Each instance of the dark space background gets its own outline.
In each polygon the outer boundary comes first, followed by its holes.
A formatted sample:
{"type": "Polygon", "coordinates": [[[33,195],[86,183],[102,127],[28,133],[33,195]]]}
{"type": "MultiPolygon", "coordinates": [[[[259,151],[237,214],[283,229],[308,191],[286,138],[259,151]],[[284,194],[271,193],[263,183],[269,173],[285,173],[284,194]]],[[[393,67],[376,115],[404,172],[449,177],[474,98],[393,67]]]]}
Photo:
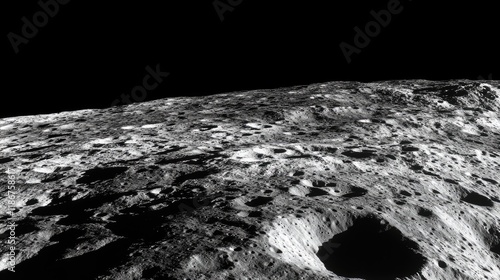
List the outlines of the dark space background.
{"type": "Polygon", "coordinates": [[[28,43],[19,45],[19,53],[15,53],[8,37],[9,31],[21,35],[22,16],[32,20],[34,14],[41,10],[37,1],[21,1],[7,0],[2,7],[4,56],[2,60],[3,84],[0,102],[0,117],[57,112],[70,110],[107,107],[122,94],[130,95],[132,88],[140,84],[147,73],[145,66],[155,68],[159,63],[161,71],[171,73],[157,88],[148,92],[145,101],[164,97],[206,95],[223,92],[282,87],[338,80],[365,81],[404,79],[446,80],[451,79],[499,79],[499,14],[493,1],[435,1],[401,0],[402,12],[392,16],[391,22],[358,54],[352,55],[352,62],[348,64],[339,46],[342,41],[354,45],[355,25],[363,29],[373,18],[369,11],[385,9],[390,1],[284,1],[240,0],[217,0],[224,4],[236,3],[232,11],[226,11],[222,22],[214,7],[214,0],[184,1],[72,1],[60,6],[58,13],[48,21],[28,43]]]}

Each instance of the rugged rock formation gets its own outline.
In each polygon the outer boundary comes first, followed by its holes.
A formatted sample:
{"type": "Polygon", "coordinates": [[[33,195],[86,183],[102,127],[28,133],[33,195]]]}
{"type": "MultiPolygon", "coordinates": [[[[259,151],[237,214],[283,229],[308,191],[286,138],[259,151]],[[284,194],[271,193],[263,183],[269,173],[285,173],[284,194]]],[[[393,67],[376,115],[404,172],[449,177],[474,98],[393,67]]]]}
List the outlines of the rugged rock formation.
{"type": "Polygon", "coordinates": [[[16,273],[8,271],[9,247],[1,247],[0,278],[3,279],[106,279],[500,279],[500,83],[496,81],[479,82],[465,81],[435,82],[415,80],[372,83],[337,82],[284,89],[243,92],[201,97],[179,97],[101,110],[87,110],[47,115],[17,117],[0,120],[1,237],[6,241],[9,235],[8,221],[16,221],[16,273]],[[15,211],[9,216],[7,190],[8,174],[16,177],[15,211]]]}

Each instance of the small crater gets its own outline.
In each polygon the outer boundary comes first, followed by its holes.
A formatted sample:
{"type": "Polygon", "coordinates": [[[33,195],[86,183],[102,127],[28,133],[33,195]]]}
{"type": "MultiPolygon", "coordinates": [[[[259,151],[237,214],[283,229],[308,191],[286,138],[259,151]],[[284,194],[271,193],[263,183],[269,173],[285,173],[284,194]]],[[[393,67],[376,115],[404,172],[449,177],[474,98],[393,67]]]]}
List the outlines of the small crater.
{"type": "Polygon", "coordinates": [[[309,197],[313,197],[326,195],[330,194],[328,192],[323,190],[324,189],[316,188],[310,188],[310,192],[305,196],[309,197]]]}
{"type": "Polygon", "coordinates": [[[272,201],[273,199],[272,197],[268,197],[260,196],[244,204],[251,207],[255,207],[259,206],[264,205],[272,201]]]}
{"type": "Polygon", "coordinates": [[[410,197],[413,195],[407,191],[403,190],[402,191],[401,189],[400,194],[405,196],[410,197]]]}
{"type": "Polygon", "coordinates": [[[418,215],[425,217],[430,217],[434,214],[433,213],[431,210],[424,208],[419,208],[417,214],[418,212],[418,215]]]}
{"type": "Polygon", "coordinates": [[[359,187],[353,186],[350,188],[350,192],[343,195],[343,197],[350,198],[362,196],[366,194],[367,192],[368,191],[364,189],[359,187]]]}
{"type": "Polygon", "coordinates": [[[443,268],[443,269],[447,267],[447,264],[443,261],[439,260],[438,262],[438,266],[441,268],[443,268]]]}
{"type": "Polygon", "coordinates": [[[276,154],[284,153],[288,150],[284,149],[278,148],[280,149],[275,149],[272,151],[276,154]]]}
{"type": "Polygon", "coordinates": [[[422,165],[416,164],[414,166],[413,164],[410,168],[411,170],[418,171],[422,170],[424,167],[422,165]]]}
{"type": "Polygon", "coordinates": [[[321,187],[325,187],[327,184],[323,181],[319,180],[315,180],[312,182],[313,186],[323,188],[321,187]]]}

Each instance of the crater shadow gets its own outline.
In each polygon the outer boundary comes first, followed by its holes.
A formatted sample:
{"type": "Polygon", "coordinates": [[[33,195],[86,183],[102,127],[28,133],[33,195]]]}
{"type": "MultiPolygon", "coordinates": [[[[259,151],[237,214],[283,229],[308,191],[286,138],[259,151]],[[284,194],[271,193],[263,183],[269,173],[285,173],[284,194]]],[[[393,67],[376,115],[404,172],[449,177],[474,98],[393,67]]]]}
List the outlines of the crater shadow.
{"type": "Polygon", "coordinates": [[[401,232],[396,228],[391,226],[386,222],[378,218],[372,216],[368,216],[355,220],[352,226],[345,231],[335,236],[320,247],[317,255],[328,270],[340,276],[375,280],[384,279],[384,280],[407,277],[411,276],[419,272],[427,260],[420,254],[418,244],[403,236],[401,232]]]}
{"type": "Polygon", "coordinates": [[[493,202],[489,198],[482,195],[478,193],[474,192],[471,192],[461,199],[461,200],[474,205],[481,206],[489,207],[493,206],[493,202]]]}

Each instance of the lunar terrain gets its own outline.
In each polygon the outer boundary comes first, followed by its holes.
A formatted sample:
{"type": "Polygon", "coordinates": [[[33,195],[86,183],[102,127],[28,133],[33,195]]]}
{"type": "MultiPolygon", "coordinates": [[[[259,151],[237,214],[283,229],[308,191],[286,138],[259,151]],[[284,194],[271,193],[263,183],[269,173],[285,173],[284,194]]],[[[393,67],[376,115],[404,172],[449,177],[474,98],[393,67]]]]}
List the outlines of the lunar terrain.
{"type": "Polygon", "coordinates": [[[16,247],[15,272],[9,271],[9,246],[0,246],[0,279],[304,279],[472,279],[500,279],[500,81],[438,81],[410,80],[366,83],[335,82],[288,88],[238,92],[199,97],[177,97],[118,107],[0,119],[1,239],[5,244],[9,236],[8,222],[15,221],[16,247]],[[14,212],[8,213],[7,184],[9,174],[16,180],[14,212]]]}

